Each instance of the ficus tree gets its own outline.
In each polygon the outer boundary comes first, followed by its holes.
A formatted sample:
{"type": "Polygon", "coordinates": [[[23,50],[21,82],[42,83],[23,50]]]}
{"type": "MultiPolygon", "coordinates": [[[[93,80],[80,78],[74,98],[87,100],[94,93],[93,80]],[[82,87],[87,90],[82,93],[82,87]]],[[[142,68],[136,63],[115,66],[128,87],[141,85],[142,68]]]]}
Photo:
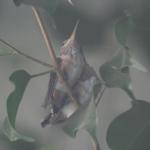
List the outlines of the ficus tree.
{"type": "MultiPolygon", "coordinates": [[[[7,110],[7,115],[1,127],[1,135],[5,136],[12,142],[20,141],[31,142],[36,142],[36,139],[33,138],[19,132],[16,127],[16,118],[21,101],[29,82],[34,78],[39,77],[52,72],[55,72],[62,81],[64,86],[66,90],[67,96],[70,101],[76,104],[77,108],[71,115],[63,120],[63,122],[59,123],[63,131],[68,135],[74,139],[80,130],[84,130],[88,132],[91,138],[93,146],[93,150],[101,150],[100,142],[97,138],[96,129],[98,125],[97,119],[97,115],[96,111],[105,91],[110,88],[119,88],[125,92],[129,96],[131,100],[131,108],[127,111],[123,113],[118,115],[111,123],[107,131],[107,143],[110,149],[115,150],[147,150],[150,146],[149,140],[150,134],[149,130],[150,126],[150,119],[149,115],[150,109],[150,104],[143,100],[139,100],[134,94],[131,80],[130,71],[131,67],[147,73],[147,69],[136,60],[132,57],[132,53],[128,44],[128,37],[129,33],[136,25],[132,16],[132,15],[126,12],[121,16],[114,21],[113,31],[116,39],[120,48],[119,48],[111,59],[106,61],[105,63],[99,66],[98,74],[95,75],[98,77],[98,82],[93,85],[92,89],[92,93],[85,93],[88,98],[88,102],[81,104],[83,105],[78,104],[78,98],[74,94],[74,89],[69,86],[68,82],[64,76],[57,60],[56,52],[52,45],[51,38],[47,30],[46,26],[47,22],[43,18],[43,11],[50,14],[53,19],[53,13],[55,13],[56,8],[63,3],[63,1],[57,0],[45,0],[41,1],[31,0],[14,0],[15,5],[18,6],[24,4],[31,6],[31,8],[36,19],[44,39],[51,58],[53,63],[52,65],[48,63],[40,60],[25,53],[19,50],[13,46],[8,42],[1,38],[0,39],[0,43],[4,45],[2,49],[0,49],[0,57],[4,56],[11,55],[11,56],[18,55],[22,56],[28,59],[48,68],[48,71],[43,72],[38,74],[31,74],[23,69],[15,71],[11,74],[9,79],[15,86],[15,90],[8,95],[6,108],[7,110]]],[[[74,2],[70,0],[66,1],[74,8],[74,2]]],[[[53,21],[49,28],[56,28],[53,21]]],[[[85,99],[84,94],[80,94],[80,99],[85,99]]],[[[78,19],[82,22],[82,18],[78,18],[78,19]]]]}

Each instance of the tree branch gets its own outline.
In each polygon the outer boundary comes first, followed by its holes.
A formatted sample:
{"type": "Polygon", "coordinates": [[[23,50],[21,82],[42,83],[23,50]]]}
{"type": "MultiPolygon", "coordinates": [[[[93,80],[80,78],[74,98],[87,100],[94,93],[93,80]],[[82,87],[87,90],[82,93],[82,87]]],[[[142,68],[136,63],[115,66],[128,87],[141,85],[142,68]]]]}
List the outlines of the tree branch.
{"type": "Polygon", "coordinates": [[[75,104],[78,109],[79,104],[78,103],[74,97],[70,88],[67,82],[65,81],[61,71],[60,72],[59,66],[57,62],[57,60],[54,49],[53,48],[51,41],[44,25],[44,23],[41,16],[39,10],[34,7],[32,7],[33,12],[37,22],[39,26],[44,39],[49,52],[50,57],[51,57],[55,68],[60,78],[63,82],[66,88],[68,94],[71,99],[69,100],[71,101],[75,104]]]}
{"type": "Polygon", "coordinates": [[[50,73],[50,71],[46,71],[44,72],[32,75],[31,77],[33,78],[45,75],[49,73],[50,73]]]}
{"type": "Polygon", "coordinates": [[[40,60],[29,55],[22,52],[7,42],[2,39],[0,39],[0,42],[4,44],[13,50],[15,53],[25,57],[26,58],[31,60],[44,66],[51,68],[53,68],[53,66],[40,60]]]}

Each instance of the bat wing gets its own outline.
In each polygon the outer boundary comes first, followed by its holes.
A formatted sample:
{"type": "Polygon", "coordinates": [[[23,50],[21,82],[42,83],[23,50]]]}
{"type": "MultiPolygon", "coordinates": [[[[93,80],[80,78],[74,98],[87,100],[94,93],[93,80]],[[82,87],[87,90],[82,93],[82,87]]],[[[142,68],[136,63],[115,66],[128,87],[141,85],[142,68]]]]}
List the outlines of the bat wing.
{"type": "MultiPolygon", "coordinates": [[[[44,108],[47,108],[48,106],[53,107],[52,104],[52,102],[53,98],[54,100],[53,95],[57,81],[58,81],[58,77],[56,72],[55,71],[51,71],[50,73],[49,84],[48,82],[48,86],[47,90],[48,88],[44,102],[42,105],[44,108]]],[[[61,58],[59,57],[57,57],[57,61],[60,66],[61,63],[61,58]]]]}
{"type": "Polygon", "coordinates": [[[57,74],[56,72],[51,72],[50,75],[49,83],[48,84],[48,88],[44,102],[42,106],[45,108],[46,108],[51,105],[53,97],[53,95],[55,88],[56,83],[58,79],[57,74]]]}

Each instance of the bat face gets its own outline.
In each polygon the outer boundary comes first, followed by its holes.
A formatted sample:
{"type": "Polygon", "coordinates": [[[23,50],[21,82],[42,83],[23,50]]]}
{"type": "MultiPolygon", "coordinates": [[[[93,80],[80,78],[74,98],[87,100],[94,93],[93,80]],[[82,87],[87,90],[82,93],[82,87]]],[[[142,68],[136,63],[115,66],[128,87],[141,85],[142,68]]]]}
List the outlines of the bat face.
{"type": "Polygon", "coordinates": [[[63,45],[60,50],[60,53],[65,55],[68,54],[69,55],[70,53],[70,55],[75,53],[80,50],[79,44],[77,43],[76,38],[76,34],[79,22],[80,21],[78,21],[75,26],[73,31],[71,35],[67,40],[63,42],[63,45]]]}
{"type": "Polygon", "coordinates": [[[80,48],[79,44],[75,41],[68,41],[70,42],[66,41],[66,43],[63,43],[65,44],[61,47],[60,51],[61,55],[66,55],[70,56],[76,54],[74,53],[80,52],[80,48]]]}

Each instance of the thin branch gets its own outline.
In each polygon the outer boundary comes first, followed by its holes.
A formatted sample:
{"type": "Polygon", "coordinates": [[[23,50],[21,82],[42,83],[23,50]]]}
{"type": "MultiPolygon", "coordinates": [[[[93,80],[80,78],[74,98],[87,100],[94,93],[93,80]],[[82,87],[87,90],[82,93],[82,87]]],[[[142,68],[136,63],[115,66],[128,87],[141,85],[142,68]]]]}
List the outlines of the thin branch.
{"type": "Polygon", "coordinates": [[[96,99],[96,108],[101,100],[106,88],[105,84],[102,88],[103,88],[99,94],[98,95],[96,99]]]}
{"type": "Polygon", "coordinates": [[[31,60],[44,66],[51,68],[53,68],[53,66],[40,60],[29,55],[22,52],[7,42],[2,39],[0,39],[0,42],[4,44],[13,50],[15,53],[25,57],[26,58],[31,60]]]}
{"type": "Polygon", "coordinates": [[[48,49],[50,57],[51,57],[55,68],[59,76],[63,82],[66,88],[68,94],[71,99],[69,100],[72,101],[76,106],[77,108],[79,105],[75,98],[74,97],[70,88],[67,82],[65,81],[61,71],[59,68],[59,66],[57,62],[57,60],[54,49],[53,48],[51,41],[44,25],[44,23],[41,16],[39,10],[33,7],[32,8],[33,12],[39,26],[44,39],[48,49]]]}
{"type": "Polygon", "coordinates": [[[57,60],[53,47],[50,39],[49,38],[48,33],[45,28],[44,24],[42,20],[42,18],[39,11],[37,11],[39,10],[33,7],[32,8],[33,12],[39,26],[41,31],[47,47],[48,49],[48,51],[50,55],[52,60],[55,67],[58,68],[57,60]]]}
{"type": "Polygon", "coordinates": [[[31,77],[33,78],[45,75],[49,73],[50,73],[50,71],[46,71],[44,72],[32,75],[31,77]]]}

